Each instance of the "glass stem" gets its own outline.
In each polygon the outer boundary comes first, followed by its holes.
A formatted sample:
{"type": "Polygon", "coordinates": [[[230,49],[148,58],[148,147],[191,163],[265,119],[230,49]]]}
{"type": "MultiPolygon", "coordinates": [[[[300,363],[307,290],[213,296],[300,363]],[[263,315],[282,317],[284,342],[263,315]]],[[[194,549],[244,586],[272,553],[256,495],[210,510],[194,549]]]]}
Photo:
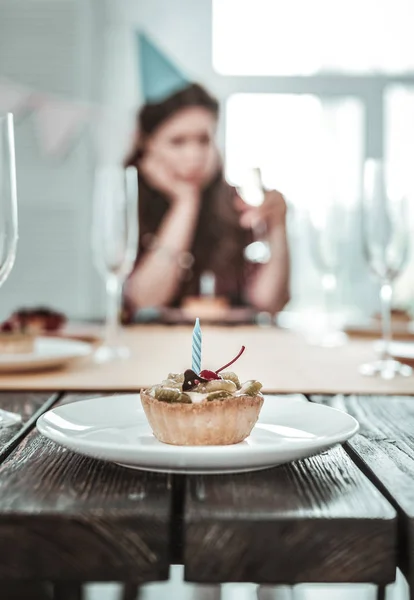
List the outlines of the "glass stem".
{"type": "Polygon", "coordinates": [[[324,300],[326,316],[326,321],[328,333],[335,330],[334,322],[333,305],[333,301],[336,288],[337,281],[336,276],[332,273],[325,273],[322,278],[322,284],[324,292],[324,300]]]}
{"type": "Polygon", "coordinates": [[[260,257],[259,262],[265,263],[270,260],[270,248],[268,238],[268,228],[266,223],[264,220],[260,220],[259,222],[254,225],[252,230],[253,234],[253,241],[259,244],[260,249],[259,254],[260,257]]]}
{"type": "Polygon", "coordinates": [[[106,321],[105,342],[108,347],[114,345],[119,335],[120,323],[119,321],[120,311],[121,291],[122,287],[119,280],[116,276],[110,275],[106,281],[106,294],[107,296],[106,300],[107,304],[106,309],[106,321]]]}
{"type": "Polygon", "coordinates": [[[381,285],[380,293],[381,305],[382,327],[383,346],[382,357],[383,360],[392,360],[391,351],[392,332],[391,319],[392,289],[391,283],[388,281],[384,281],[381,285]]]}

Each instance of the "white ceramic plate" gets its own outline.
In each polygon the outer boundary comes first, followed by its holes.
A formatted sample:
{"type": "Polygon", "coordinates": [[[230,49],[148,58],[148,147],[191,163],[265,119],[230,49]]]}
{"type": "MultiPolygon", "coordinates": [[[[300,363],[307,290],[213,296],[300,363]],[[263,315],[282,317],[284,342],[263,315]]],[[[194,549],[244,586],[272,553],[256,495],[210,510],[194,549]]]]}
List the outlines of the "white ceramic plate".
{"type": "MultiPolygon", "coordinates": [[[[396,359],[402,359],[402,360],[414,362],[414,342],[394,341],[390,343],[390,351],[392,356],[396,359]]],[[[377,340],[374,344],[374,349],[379,355],[383,349],[383,344],[382,340],[377,340]]]]}
{"type": "Polygon", "coordinates": [[[356,420],[346,413],[321,405],[295,401],[287,397],[266,397],[259,420],[250,437],[240,444],[229,446],[172,446],[161,443],[153,435],[145,417],[138,395],[124,395],[91,399],[62,406],[47,412],[37,422],[38,429],[43,435],[75,452],[138,469],[165,472],[201,474],[239,472],[263,469],[315,454],[349,438],[358,431],[359,426],[356,420]]]}
{"type": "Polygon", "coordinates": [[[399,359],[399,358],[404,360],[414,361],[414,342],[391,342],[391,353],[395,358],[399,359]]]}
{"type": "Polygon", "coordinates": [[[49,337],[38,337],[35,341],[35,347],[33,352],[23,354],[12,354],[0,353],[0,373],[6,372],[29,371],[60,367],[66,365],[72,361],[89,355],[92,351],[92,345],[88,343],[71,339],[49,337]]]}

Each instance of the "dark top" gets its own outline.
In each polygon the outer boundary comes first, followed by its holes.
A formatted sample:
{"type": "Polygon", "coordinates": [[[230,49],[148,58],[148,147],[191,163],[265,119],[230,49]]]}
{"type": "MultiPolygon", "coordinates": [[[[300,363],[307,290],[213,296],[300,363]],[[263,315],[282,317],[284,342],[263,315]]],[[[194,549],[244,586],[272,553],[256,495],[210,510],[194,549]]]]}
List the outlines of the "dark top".
{"type": "MultiPolygon", "coordinates": [[[[252,240],[252,233],[239,225],[239,215],[235,208],[234,203],[237,191],[226,182],[220,172],[202,193],[201,207],[189,256],[184,257],[184,263],[193,263],[182,269],[182,281],[170,306],[178,307],[185,296],[200,295],[200,277],[207,271],[212,272],[216,279],[216,296],[226,296],[232,306],[241,306],[246,304],[245,296],[246,282],[252,267],[244,258],[244,249],[252,240]]],[[[139,181],[139,245],[136,266],[156,241],[157,232],[170,207],[170,203],[163,193],[150,186],[141,175],[139,181]]]]}

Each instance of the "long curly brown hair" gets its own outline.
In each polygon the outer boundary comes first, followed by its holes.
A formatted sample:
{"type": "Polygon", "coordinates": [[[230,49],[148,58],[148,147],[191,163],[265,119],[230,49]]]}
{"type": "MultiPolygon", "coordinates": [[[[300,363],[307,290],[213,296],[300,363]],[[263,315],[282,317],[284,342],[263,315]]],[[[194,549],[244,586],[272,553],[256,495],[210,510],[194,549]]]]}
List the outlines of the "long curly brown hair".
{"type": "MultiPolygon", "coordinates": [[[[234,202],[236,190],[225,181],[221,168],[203,191],[201,207],[191,250],[194,260],[193,265],[184,271],[181,285],[172,304],[178,306],[185,295],[198,295],[200,278],[204,271],[212,271],[216,277],[216,294],[227,296],[232,304],[237,305],[244,304],[243,292],[245,287],[246,269],[243,253],[245,246],[251,241],[248,233],[240,227],[238,214],[234,202]]],[[[145,152],[146,141],[155,131],[160,124],[182,109],[195,106],[206,108],[218,119],[219,107],[218,102],[199,84],[192,84],[172,95],[165,100],[156,104],[147,104],[138,113],[136,133],[133,146],[125,161],[126,166],[137,166],[139,182],[139,248],[137,264],[152,243],[159,227],[171,205],[162,192],[151,187],[140,172],[140,161],[145,152]]]]}

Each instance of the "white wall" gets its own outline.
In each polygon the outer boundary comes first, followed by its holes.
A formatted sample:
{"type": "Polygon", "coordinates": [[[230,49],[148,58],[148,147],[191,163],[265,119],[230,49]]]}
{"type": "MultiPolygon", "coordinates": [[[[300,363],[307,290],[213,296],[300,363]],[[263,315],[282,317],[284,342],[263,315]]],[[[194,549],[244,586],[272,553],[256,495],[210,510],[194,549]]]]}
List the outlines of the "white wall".
{"type": "MultiPolygon", "coordinates": [[[[93,159],[90,137],[86,133],[77,139],[66,157],[54,159],[43,155],[38,144],[34,120],[28,112],[16,121],[16,148],[20,234],[16,263],[11,275],[1,291],[0,316],[4,317],[10,310],[23,305],[45,304],[64,311],[75,318],[92,315],[95,309],[92,292],[94,276],[89,253],[89,221],[93,159]]],[[[89,101],[97,97],[93,79],[93,52],[94,34],[86,0],[0,0],[0,74],[43,92],[56,94],[64,97],[89,101]]]]}
{"type": "Polygon", "coordinates": [[[62,310],[74,318],[90,318],[103,314],[103,287],[94,270],[90,254],[89,239],[93,174],[96,163],[119,161],[125,152],[133,125],[136,110],[141,100],[138,73],[137,47],[134,32],[142,27],[183,66],[190,79],[199,79],[209,85],[210,78],[214,79],[211,68],[210,0],[125,0],[0,0],[0,76],[6,76],[40,91],[56,94],[66,98],[94,102],[110,109],[101,116],[99,136],[91,136],[91,128],[85,128],[66,157],[56,159],[44,156],[40,151],[33,118],[28,114],[16,121],[16,141],[20,235],[17,258],[12,274],[1,290],[0,319],[17,306],[43,303],[62,310]]]}
{"type": "Polygon", "coordinates": [[[56,94],[66,98],[94,102],[110,109],[100,116],[99,136],[91,134],[91,128],[85,128],[66,157],[54,159],[41,154],[33,118],[28,114],[16,121],[16,141],[20,235],[17,258],[12,274],[1,290],[0,319],[17,306],[44,304],[60,309],[74,318],[90,318],[103,314],[103,287],[94,270],[90,254],[89,237],[94,168],[97,162],[115,162],[122,158],[129,141],[137,107],[141,100],[139,87],[137,47],[134,32],[142,27],[183,66],[190,79],[201,80],[207,84],[215,78],[211,68],[210,0],[150,0],[0,0],[0,74],[43,92],[56,94]]]}

